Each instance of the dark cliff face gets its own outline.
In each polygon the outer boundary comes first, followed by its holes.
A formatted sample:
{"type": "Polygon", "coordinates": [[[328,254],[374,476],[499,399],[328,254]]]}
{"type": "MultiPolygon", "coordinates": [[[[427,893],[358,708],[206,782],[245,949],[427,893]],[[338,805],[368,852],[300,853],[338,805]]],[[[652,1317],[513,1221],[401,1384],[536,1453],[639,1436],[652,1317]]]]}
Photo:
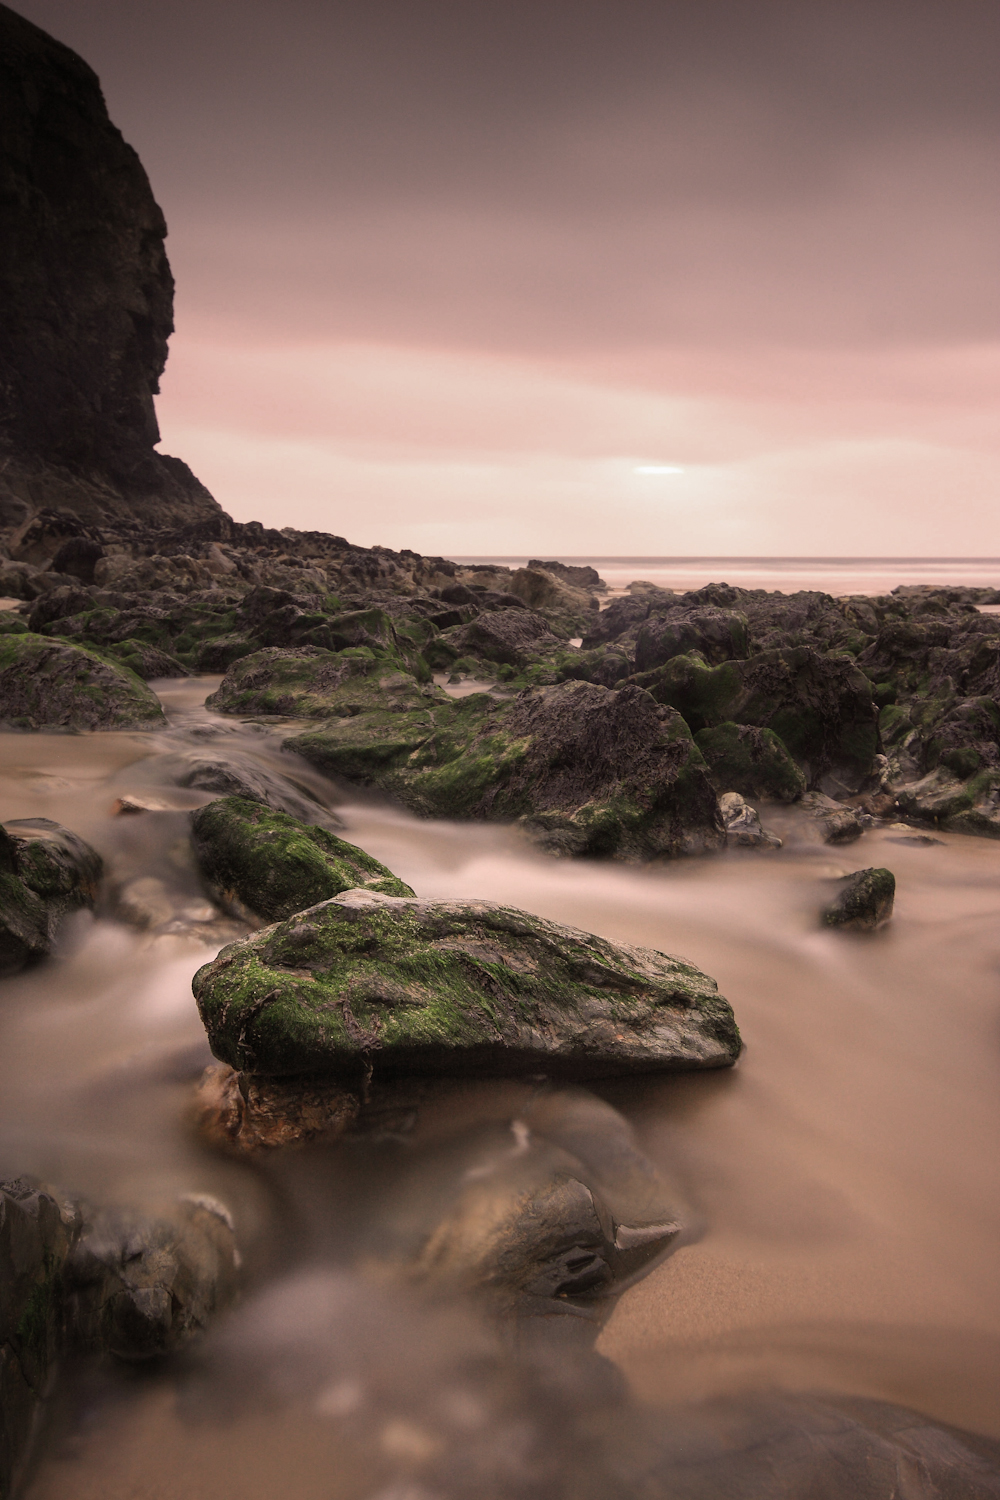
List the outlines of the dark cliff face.
{"type": "Polygon", "coordinates": [[[70,508],[87,521],[118,515],[148,516],[151,521],[188,521],[220,513],[216,502],[183,464],[153,451],[159,436],[153,404],[173,327],[173,281],[164,248],[166,225],[139,159],[109,119],[97,76],[76,54],[0,4],[0,513],[0,525],[15,519],[20,502],[32,511],[43,505],[70,508]]]}

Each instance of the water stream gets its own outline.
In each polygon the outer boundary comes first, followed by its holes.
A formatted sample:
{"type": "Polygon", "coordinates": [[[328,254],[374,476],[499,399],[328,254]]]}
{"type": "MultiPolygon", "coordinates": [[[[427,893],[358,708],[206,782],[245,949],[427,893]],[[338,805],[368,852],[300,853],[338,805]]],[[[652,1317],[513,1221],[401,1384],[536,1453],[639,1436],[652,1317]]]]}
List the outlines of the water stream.
{"type": "Polygon", "coordinates": [[[380,1234],[392,1238],[412,1196],[387,1157],[345,1149],[316,1167],[281,1178],[206,1151],[189,1131],[184,1110],[193,1079],[210,1058],[190,990],[191,974],[236,932],[211,911],[186,848],[186,809],[209,799],[175,786],[177,759],[211,751],[281,772],[342,821],[344,833],[426,896],[494,898],[606,936],[682,954],[714,976],[734,1006],[747,1048],[734,1071],[605,1084],[599,1092],[630,1120],[692,1229],[685,1245],[621,1297],[597,1346],[653,1406],[770,1389],[831,1391],[891,1400],[957,1425],[1000,1437],[1000,996],[1000,844],[952,834],[921,844],[898,830],[873,830],[849,848],[824,847],[795,808],[769,809],[765,820],[786,842],[774,853],[738,852],[651,869],[550,860],[505,827],[424,822],[330,783],[279,749],[282,730],[223,721],[200,706],[218,679],[157,683],[171,726],[158,734],[0,735],[0,818],[49,816],[79,832],[105,856],[114,890],[154,880],[154,921],[140,932],[107,910],[76,919],[56,960],[4,983],[0,1007],[0,1173],[28,1173],[100,1200],[154,1205],[180,1193],[211,1192],[232,1209],[248,1266],[248,1300],[222,1335],[219,1390],[252,1367],[254,1402],[221,1407],[205,1382],[178,1401],[184,1374],[83,1377],[35,1472],[30,1500],[219,1497],[361,1500],[376,1494],[426,1500],[433,1492],[397,1477],[419,1473],[425,1448],[457,1434],[488,1462],[487,1432],[510,1458],[510,1395],[468,1377],[484,1335],[458,1311],[426,1315],[365,1269],[380,1234]],[[873,938],[819,931],[816,916],[838,874],[879,863],[897,875],[896,916],[873,938]],[[374,1423],[386,1473],[373,1475],[368,1446],[374,1423]],[[123,816],[121,797],[145,799],[155,810],[123,816]]]}

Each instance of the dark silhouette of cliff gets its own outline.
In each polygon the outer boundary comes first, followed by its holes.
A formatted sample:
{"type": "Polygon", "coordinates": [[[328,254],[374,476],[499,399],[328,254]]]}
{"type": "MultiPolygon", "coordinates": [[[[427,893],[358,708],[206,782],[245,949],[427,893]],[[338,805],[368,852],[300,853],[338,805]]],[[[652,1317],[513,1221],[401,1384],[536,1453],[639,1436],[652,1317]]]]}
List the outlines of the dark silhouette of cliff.
{"type": "Polygon", "coordinates": [[[173,329],[173,280],[164,248],[166,225],[137,155],[110,121],[97,76],[75,53],[0,3],[0,527],[45,507],[73,510],[85,522],[134,517],[156,525],[197,522],[224,515],[215,500],[181,461],[153,451],[159,436],[153,401],[166,360],[168,338],[173,329]]]}

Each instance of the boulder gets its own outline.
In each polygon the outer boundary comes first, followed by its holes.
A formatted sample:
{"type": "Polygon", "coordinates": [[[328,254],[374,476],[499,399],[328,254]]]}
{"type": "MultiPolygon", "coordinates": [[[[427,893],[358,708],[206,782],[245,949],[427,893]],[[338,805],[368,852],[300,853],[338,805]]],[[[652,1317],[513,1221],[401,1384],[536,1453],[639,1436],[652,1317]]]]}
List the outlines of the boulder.
{"type": "Polygon", "coordinates": [[[696,654],[681,655],[636,679],[659,700],[676,707],[695,732],[729,722],[773,730],[805,773],[811,787],[832,781],[846,791],[856,791],[868,775],[879,746],[871,682],[847,654],[829,654],[801,646],[762,652],[746,661],[728,661],[712,668],[696,654]]]}
{"type": "Polygon", "coordinates": [[[648,599],[630,596],[622,596],[611,600],[607,607],[588,623],[588,628],[582,639],[583,650],[589,650],[616,640],[628,631],[637,629],[649,616],[650,606],[648,599]]]}
{"type": "Polygon", "coordinates": [[[94,906],[103,867],[100,856],[78,836],[48,819],[14,820],[0,827],[0,975],[15,973],[50,954],[66,917],[77,909],[94,906]]]}
{"type": "Polygon", "coordinates": [[[412,896],[413,890],[372,857],[328,831],[241,797],[225,797],[207,804],[192,815],[192,835],[196,856],[213,895],[223,906],[268,922],[292,915],[351,888],[365,887],[396,896],[412,896]]]}
{"type": "Polygon", "coordinates": [[[489,1072],[586,1076],[728,1066],[736,1060],[741,1044],[733,1014],[714,982],[690,964],[653,950],[621,945],[491,902],[406,899],[353,889],[228,947],[194,976],[194,991],[214,1054],[240,1072],[269,1075],[326,1074],[354,1083],[370,1074],[489,1072]]]}
{"type": "Polygon", "coordinates": [[[806,791],[806,779],[781,740],[772,730],[728,722],[700,730],[695,736],[695,743],[705,760],[717,785],[734,789],[744,796],[790,802],[797,800],[806,791]]]}
{"type": "Polygon", "coordinates": [[[743,659],[750,655],[747,618],[737,611],[714,608],[703,608],[690,610],[673,609],[650,616],[638,630],[635,647],[635,668],[637,672],[644,672],[662,665],[675,656],[698,651],[711,666],[733,659],[743,659]]]}
{"type": "Polygon", "coordinates": [[[892,915],[895,891],[895,879],[891,871],[884,868],[867,868],[843,877],[840,890],[834,900],[825,907],[821,915],[824,926],[869,931],[885,923],[892,915]]]}
{"type": "Polygon", "coordinates": [[[141,640],[127,639],[104,648],[104,654],[114,658],[144,681],[183,678],[190,675],[188,669],[172,654],[141,640]]]}
{"type": "Polygon", "coordinates": [[[777,836],[763,829],[757,812],[738,792],[728,792],[719,797],[719,805],[725,828],[727,846],[731,848],[780,848],[782,841],[777,836]]]}
{"type": "Polygon", "coordinates": [[[423,816],[517,820],[550,852],[644,860],[720,848],[725,840],[715,793],[700,755],[681,716],[632,685],[615,690],[576,680],[523,692],[510,702],[497,704],[480,694],[424,715],[401,715],[398,731],[386,740],[388,714],[376,715],[296,736],[285,744],[324,771],[377,785],[423,816]]]}
{"type": "Polygon", "coordinates": [[[548,621],[541,615],[525,608],[511,609],[507,608],[484,612],[467,625],[452,628],[442,638],[442,645],[446,644],[455,659],[468,655],[501,665],[524,668],[538,658],[561,648],[564,643],[551,629],[548,621]]]}
{"type": "Polygon", "coordinates": [[[382,709],[408,710],[423,706],[428,700],[444,697],[437,689],[421,687],[399,662],[376,657],[368,648],[350,648],[333,652],[313,645],[293,648],[269,648],[241,657],[230,666],[219,689],[206,699],[206,705],[223,713],[243,715],[270,714],[308,718],[349,717],[367,711],[382,709]]]}
{"type": "Polygon", "coordinates": [[[155,729],[167,723],[160,704],[144,682],[127,668],[111,662],[89,650],[30,634],[0,636],[0,720],[8,726],[32,730],[53,729],[73,731],[155,729]]]}

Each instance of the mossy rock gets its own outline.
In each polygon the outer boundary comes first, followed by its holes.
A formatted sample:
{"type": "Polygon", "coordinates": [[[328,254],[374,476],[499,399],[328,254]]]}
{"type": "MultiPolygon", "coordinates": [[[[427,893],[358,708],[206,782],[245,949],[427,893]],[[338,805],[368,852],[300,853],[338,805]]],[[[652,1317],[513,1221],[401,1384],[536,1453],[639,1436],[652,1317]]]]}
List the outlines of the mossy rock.
{"type": "Polygon", "coordinates": [[[28,633],[28,626],[21,616],[11,611],[0,611],[0,635],[22,635],[28,633]]]}
{"type": "Polygon", "coordinates": [[[694,741],[709,767],[716,785],[721,791],[732,790],[750,798],[768,798],[785,802],[796,801],[806,791],[806,779],[779,737],[770,730],[732,723],[726,723],[697,732],[694,741]]]}
{"type": "Polygon", "coordinates": [[[50,955],[64,920],[72,911],[94,906],[103,869],[101,857],[77,835],[49,819],[12,820],[0,827],[0,976],[15,973],[50,955]]]}
{"type": "Polygon", "coordinates": [[[835,899],[824,908],[822,919],[824,926],[865,931],[872,931],[889,919],[892,914],[895,892],[895,876],[887,868],[866,868],[842,878],[841,889],[835,899]]]}
{"type": "Polygon", "coordinates": [[[102,654],[115,660],[128,668],[144,681],[160,678],[180,678],[189,676],[188,669],[172,654],[140,640],[128,639],[121,642],[103,647],[102,654]]]}
{"type": "Polygon", "coordinates": [[[716,665],[731,659],[748,657],[750,653],[747,616],[739,611],[708,607],[690,610],[673,609],[663,614],[651,615],[638,629],[635,647],[635,668],[639,673],[661,666],[674,657],[697,651],[708,663],[716,665]]]}
{"type": "Polygon", "coordinates": [[[413,891],[377,860],[323,828],[310,825],[247,798],[229,797],[211,802],[192,815],[193,845],[204,876],[224,905],[246,911],[268,922],[284,918],[353,887],[364,886],[396,896],[411,896],[413,891]]]}
{"type": "Polygon", "coordinates": [[[133,671],[85,648],[29,633],[0,637],[0,721],[10,726],[32,730],[52,729],[69,731],[154,729],[167,723],[160,704],[146,684],[133,671]]]}
{"type": "Polygon", "coordinates": [[[615,691],[580,680],[530,690],[503,704],[479,694],[417,714],[400,715],[397,728],[382,713],[308,732],[284,743],[325,772],[378,786],[421,816],[519,821],[550,852],[638,861],[720,848],[725,838],[714,790],[702,758],[682,717],[632,685],[615,691]]]}
{"type": "Polygon", "coordinates": [[[403,900],[354,889],[228,947],[194,976],[194,991],[214,1054],[240,1071],[265,1075],[328,1074],[353,1079],[368,1073],[539,1073],[583,1077],[621,1073],[729,1066],[742,1046],[733,1013],[712,980],[688,963],[653,950],[622,945],[491,902],[403,900]]]}
{"type": "Polygon", "coordinates": [[[447,699],[438,689],[422,686],[395,661],[381,658],[366,647],[354,647],[334,652],[314,645],[289,648],[266,648],[232,662],[218,690],[206,699],[207,706],[231,715],[276,715],[306,718],[337,718],[386,709],[404,711],[422,707],[425,703],[447,699]]]}

